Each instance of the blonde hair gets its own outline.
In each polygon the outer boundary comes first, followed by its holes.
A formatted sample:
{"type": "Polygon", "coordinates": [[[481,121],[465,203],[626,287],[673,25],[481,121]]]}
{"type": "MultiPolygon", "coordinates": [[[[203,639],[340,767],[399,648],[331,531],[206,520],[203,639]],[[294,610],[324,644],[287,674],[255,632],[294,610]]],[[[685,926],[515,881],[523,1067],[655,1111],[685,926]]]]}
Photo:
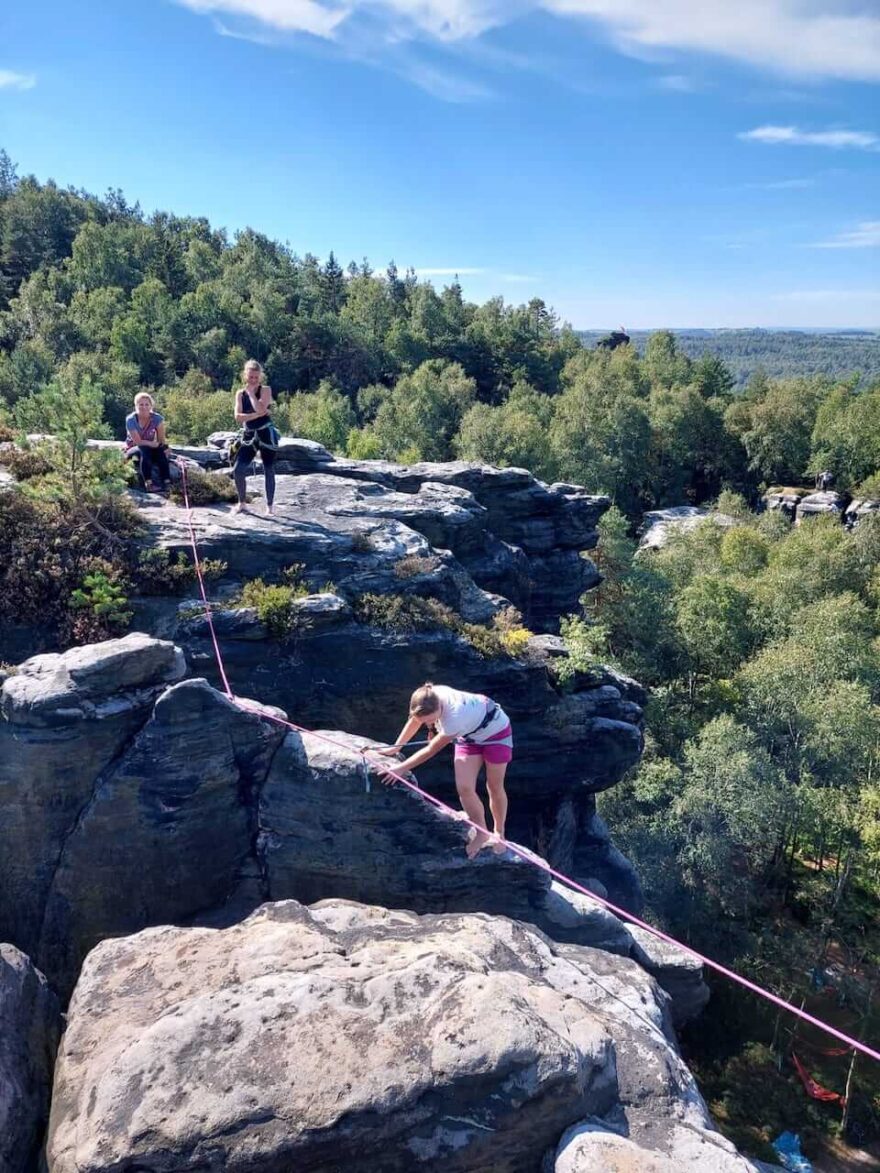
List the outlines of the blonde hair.
{"type": "Polygon", "coordinates": [[[139,392],[134,398],[134,406],[136,407],[141,400],[145,400],[149,401],[151,408],[154,406],[154,401],[152,396],[148,393],[144,392],[139,392]]]}
{"type": "Polygon", "coordinates": [[[259,371],[261,376],[265,373],[261,364],[256,359],[251,359],[244,363],[242,370],[242,376],[246,381],[247,377],[248,371],[254,369],[259,371]]]}
{"type": "Polygon", "coordinates": [[[411,697],[409,710],[410,716],[424,717],[440,710],[440,698],[433,692],[433,683],[427,682],[422,686],[414,691],[411,697]]]}

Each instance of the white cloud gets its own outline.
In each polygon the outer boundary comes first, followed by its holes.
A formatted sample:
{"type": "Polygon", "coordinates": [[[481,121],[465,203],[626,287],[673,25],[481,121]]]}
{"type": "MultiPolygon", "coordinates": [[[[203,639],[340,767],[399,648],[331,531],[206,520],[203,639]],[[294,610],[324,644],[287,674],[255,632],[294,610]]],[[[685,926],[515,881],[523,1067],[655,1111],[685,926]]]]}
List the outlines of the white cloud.
{"type": "Polygon", "coordinates": [[[836,149],[851,148],[855,149],[874,150],[880,146],[880,136],[873,132],[837,129],[809,132],[793,126],[763,125],[746,132],[741,132],[738,137],[747,141],[753,141],[774,145],[819,146],[836,149]]]}
{"type": "MultiPolygon", "coordinates": [[[[510,23],[527,12],[544,11],[563,19],[578,19],[604,32],[620,51],[652,60],[668,58],[674,51],[709,54],[791,76],[872,81],[880,78],[880,16],[870,9],[868,0],[686,0],[176,0],[197,13],[233,16],[263,28],[285,33],[301,33],[345,43],[349,49],[364,38],[390,46],[415,40],[452,44],[473,41],[494,28],[510,23]]],[[[674,88],[684,80],[684,75],[672,72],[667,87],[674,88]]]]}
{"type": "Polygon", "coordinates": [[[4,69],[0,69],[0,89],[30,90],[36,85],[36,76],[32,74],[25,74],[10,70],[4,69]]]}
{"type": "Polygon", "coordinates": [[[318,0],[177,0],[180,4],[200,14],[224,13],[231,16],[247,17],[263,25],[281,32],[296,33],[306,33],[326,39],[332,38],[337,28],[348,16],[350,9],[340,4],[322,2],[318,0]]]}
{"type": "Polygon", "coordinates": [[[880,221],[865,221],[858,224],[855,229],[840,233],[831,239],[814,244],[813,247],[831,249],[844,249],[880,247],[880,221]]]}
{"type": "Polygon", "coordinates": [[[873,15],[867,2],[857,7],[849,0],[655,0],[542,0],[542,7],[561,14],[591,18],[606,28],[622,50],[639,54],[670,50],[686,50],[706,52],[792,75],[869,80],[880,79],[880,16],[873,15]]]}

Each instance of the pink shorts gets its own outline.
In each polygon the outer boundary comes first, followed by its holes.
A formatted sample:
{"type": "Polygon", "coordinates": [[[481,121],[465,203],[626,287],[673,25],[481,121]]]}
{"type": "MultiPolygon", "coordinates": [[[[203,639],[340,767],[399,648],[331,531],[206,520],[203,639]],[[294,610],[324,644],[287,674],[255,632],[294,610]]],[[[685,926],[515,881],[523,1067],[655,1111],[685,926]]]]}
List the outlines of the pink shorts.
{"type": "Polygon", "coordinates": [[[509,763],[512,759],[512,729],[509,723],[505,728],[484,742],[478,743],[455,741],[454,759],[462,759],[480,755],[486,763],[493,764],[509,763]]]}

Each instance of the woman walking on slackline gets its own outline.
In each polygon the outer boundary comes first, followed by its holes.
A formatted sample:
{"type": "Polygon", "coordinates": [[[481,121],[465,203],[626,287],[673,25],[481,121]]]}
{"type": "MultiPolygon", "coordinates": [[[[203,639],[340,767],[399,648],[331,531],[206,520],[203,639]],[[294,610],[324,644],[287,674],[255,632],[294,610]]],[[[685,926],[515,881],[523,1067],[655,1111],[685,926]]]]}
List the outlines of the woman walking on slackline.
{"type": "Polygon", "coordinates": [[[274,511],[275,478],[274,464],[278,446],[278,433],[272,422],[269,414],[273,404],[272,389],[262,383],[264,373],[260,363],[252,359],[245,364],[243,371],[245,386],[237,391],[235,397],[235,420],[243,427],[233,469],[233,476],[238,498],[234,512],[242,512],[246,505],[246,471],[259,453],[263,463],[267,514],[271,515],[274,511]]]}
{"type": "Polygon", "coordinates": [[[466,852],[471,860],[495,838],[494,852],[501,853],[507,849],[499,840],[504,838],[508,802],[504,784],[507,767],[512,758],[512,731],[509,719],[503,709],[487,697],[428,682],[412,694],[408,718],[395,745],[375,752],[388,756],[395,754],[398,747],[406,744],[422,726],[433,727],[434,732],[426,746],[413,754],[395,768],[399,773],[412,770],[429,760],[449,744],[455,742],[454,765],[457,792],[466,815],[480,830],[472,828],[466,852]],[[478,777],[485,764],[486,779],[495,835],[488,832],[484,806],[476,791],[478,777]]]}

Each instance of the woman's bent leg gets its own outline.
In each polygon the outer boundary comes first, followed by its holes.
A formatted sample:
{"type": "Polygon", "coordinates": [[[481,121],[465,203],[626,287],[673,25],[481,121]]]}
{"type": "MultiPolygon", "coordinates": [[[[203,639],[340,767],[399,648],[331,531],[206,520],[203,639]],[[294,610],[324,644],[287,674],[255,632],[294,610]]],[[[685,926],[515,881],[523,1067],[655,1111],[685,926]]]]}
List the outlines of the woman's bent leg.
{"type": "MultiPolygon", "coordinates": [[[[507,763],[492,763],[486,762],[486,769],[487,784],[490,808],[493,820],[493,829],[496,835],[503,839],[505,835],[506,820],[508,808],[508,801],[504,785],[507,763]]],[[[506,850],[503,844],[496,844],[495,850],[500,852],[506,850]]]]}
{"type": "Polygon", "coordinates": [[[171,481],[171,476],[167,452],[164,447],[160,447],[154,450],[154,463],[158,470],[163,485],[167,485],[171,481]]]}
{"type": "Polygon", "coordinates": [[[479,830],[474,830],[466,851],[469,858],[474,858],[489,841],[489,834],[486,828],[485,810],[481,801],[476,794],[476,786],[479,773],[483,763],[479,755],[455,758],[454,765],[457,791],[463,808],[468,818],[479,830]]]}
{"type": "Polygon", "coordinates": [[[149,488],[152,478],[154,449],[143,445],[139,445],[140,459],[140,470],[141,476],[144,482],[145,488],[149,488]]]}

